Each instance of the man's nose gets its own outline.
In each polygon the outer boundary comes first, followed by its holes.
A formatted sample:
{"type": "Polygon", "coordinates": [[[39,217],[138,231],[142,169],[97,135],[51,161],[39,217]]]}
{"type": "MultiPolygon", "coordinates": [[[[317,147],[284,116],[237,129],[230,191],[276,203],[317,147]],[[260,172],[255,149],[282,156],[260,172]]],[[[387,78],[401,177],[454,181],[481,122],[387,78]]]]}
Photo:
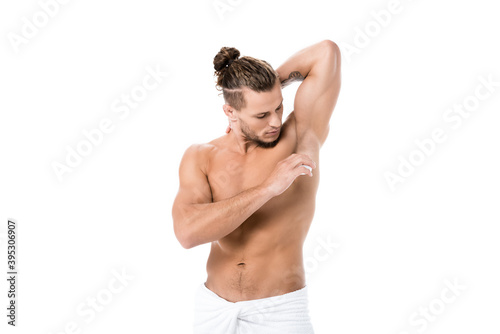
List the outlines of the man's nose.
{"type": "Polygon", "coordinates": [[[269,126],[275,128],[279,128],[281,125],[281,118],[279,114],[278,113],[274,113],[271,118],[270,123],[269,121],[269,126]]]}

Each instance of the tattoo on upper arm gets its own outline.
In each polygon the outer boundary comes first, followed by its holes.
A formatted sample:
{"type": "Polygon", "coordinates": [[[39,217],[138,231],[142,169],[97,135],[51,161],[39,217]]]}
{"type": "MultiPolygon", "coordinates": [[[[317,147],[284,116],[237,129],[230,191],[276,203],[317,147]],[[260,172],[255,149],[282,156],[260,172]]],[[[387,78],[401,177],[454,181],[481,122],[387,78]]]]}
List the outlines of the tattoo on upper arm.
{"type": "MultiPolygon", "coordinates": [[[[292,71],[287,79],[282,80],[281,83],[282,88],[286,87],[287,86],[291,83],[295,81],[302,81],[306,78],[298,71],[292,71]]],[[[307,78],[307,75],[306,76],[307,78]]]]}

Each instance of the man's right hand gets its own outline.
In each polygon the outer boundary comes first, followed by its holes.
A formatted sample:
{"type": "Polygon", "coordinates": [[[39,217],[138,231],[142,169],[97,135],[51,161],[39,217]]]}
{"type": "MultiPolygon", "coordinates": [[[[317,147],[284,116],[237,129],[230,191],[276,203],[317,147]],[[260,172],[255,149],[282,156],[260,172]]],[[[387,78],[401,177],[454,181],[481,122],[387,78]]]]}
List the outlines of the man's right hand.
{"type": "Polygon", "coordinates": [[[308,175],[312,178],[312,171],[302,165],[310,166],[312,169],[316,168],[316,164],[307,154],[298,154],[294,153],[288,157],[278,162],[273,171],[263,183],[263,186],[270,190],[273,195],[277,196],[284,192],[293,182],[299,175],[308,175]]]}

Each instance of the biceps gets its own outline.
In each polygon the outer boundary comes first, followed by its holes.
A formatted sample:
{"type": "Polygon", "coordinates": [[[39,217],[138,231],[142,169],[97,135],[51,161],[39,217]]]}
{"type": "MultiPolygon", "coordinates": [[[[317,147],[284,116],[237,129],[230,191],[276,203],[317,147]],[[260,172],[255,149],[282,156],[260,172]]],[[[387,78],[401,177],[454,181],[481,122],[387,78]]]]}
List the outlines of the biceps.
{"type": "Polygon", "coordinates": [[[328,132],[329,126],[329,122],[339,94],[341,82],[340,63],[340,54],[326,57],[323,61],[317,64],[299,87],[296,94],[294,105],[297,132],[300,139],[300,134],[305,132],[312,131],[323,144],[328,132]]]}
{"type": "Polygon", "coordinates": [[[181,221],[189,217],[189,212],[194,206],[193,204],[212,203],[212,194],[211,189],[205,174],[201,170],[196,162],[191,150],[186,153],[181,162],[179,169],[179,189],[174,202],[172,210],[172,214],[175,222],[177,220],[181,221]]]}
{"type": "Polygon", "coordinates": [[[172,214],[174,222],[173,224],[185,221],[191,218],[196,211],[195,211],[198,206],[195,204],[211,203],[212,201],[211,196],[201,189],[196,186],[188,190],[180,189],[175,199],[172,210],[172,214]]]}

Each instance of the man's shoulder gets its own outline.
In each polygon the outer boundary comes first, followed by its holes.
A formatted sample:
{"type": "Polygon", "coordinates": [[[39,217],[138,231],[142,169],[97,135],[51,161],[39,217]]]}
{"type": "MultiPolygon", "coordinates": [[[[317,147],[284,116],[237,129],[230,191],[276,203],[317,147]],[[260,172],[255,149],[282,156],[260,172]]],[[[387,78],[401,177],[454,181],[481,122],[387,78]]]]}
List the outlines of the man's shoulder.
{"type": "Polygon", "coordinates": [[[221,147],[223,144],[225,136],[221,136],[216,138],[215,138],[207,142],[195,143],[193,143],[186,148],[186,152],[188,151],[193,154],[200,155],[205,155],[216,149],[221,147]]]}
{"type": "Polygon", "coordinates": [[[203,154],[207,151],[211,150],[211,149],[215,148],[215,145],[211,142],[207,142],[209,143],[194,143],[188,146],[185,151],[186,152],[197,155],[203,154]]]}
{"type": "Polygon", "coordinates": [[[216,141],[218,138],[206,143],[194,143],[188,146],[185,151],[184,156],[188,157],[191,162],[199,166],[202,171],[206,174],[206,166],[209,159],[212,153],[218,146],[216,141]]]}

